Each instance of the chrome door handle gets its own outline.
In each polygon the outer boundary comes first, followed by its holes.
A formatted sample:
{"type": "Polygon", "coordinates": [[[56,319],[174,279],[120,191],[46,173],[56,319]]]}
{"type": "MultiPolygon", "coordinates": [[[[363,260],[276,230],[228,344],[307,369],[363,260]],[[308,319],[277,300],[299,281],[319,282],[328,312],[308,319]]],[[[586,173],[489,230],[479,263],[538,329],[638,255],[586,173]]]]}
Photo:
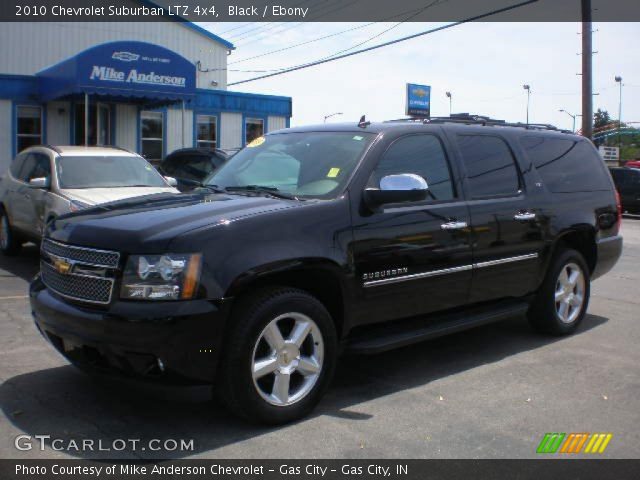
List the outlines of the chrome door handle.
{"type": "Polygon", "coordinates": [[[442,224],[441,225],[441,229],[444,230],[457,230],[462,229],[467,227],[469,225],[465,222],[457,221],[453,221],[442,224]]]}
{"type": "Polygon", "coordinates": [[[536,218],[536,214],[534,213],[529,212],[525,212],[523,213],[517,213],[514,217],[515,220],[521,221],[525,221],[532,220],[536,218]]]}

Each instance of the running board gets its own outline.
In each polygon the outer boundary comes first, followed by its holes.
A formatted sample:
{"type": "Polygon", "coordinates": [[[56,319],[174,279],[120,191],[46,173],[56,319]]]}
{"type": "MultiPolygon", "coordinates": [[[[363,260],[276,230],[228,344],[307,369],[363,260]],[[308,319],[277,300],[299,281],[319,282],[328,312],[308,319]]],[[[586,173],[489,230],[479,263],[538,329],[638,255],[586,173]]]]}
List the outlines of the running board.
{"type": "Polygon", "coordinates": [[[432,317],[428,319],[423,318],[399,321],[388,324],[376,325],[349,340],[346,347],[346,352],[357,354],[374,354],[432,339],[479,326],[523,315],[528,311],[529,304],[525,302],[511,302],[507,304],[495,305],[489,308],[478,308],[444,316],[437,319],[432,317]]]}

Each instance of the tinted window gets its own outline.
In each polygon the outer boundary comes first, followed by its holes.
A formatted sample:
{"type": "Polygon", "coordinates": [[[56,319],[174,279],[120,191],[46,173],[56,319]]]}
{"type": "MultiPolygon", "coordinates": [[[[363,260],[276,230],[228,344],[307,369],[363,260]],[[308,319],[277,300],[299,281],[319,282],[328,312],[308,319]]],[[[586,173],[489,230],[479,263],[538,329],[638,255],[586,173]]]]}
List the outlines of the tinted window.
{"type": "Polygon", "coordinates": [[[576,141],[569,139],[563,139],[528,135],[521,138],[521,144],[533,162],[545,185],[551,192],[569,192],[603,190],[609,190],[611,187],[606,175],[604,175],[603,160],[591,144],[585,141],[576,141]]]}
{"type": "Polygon", "coordinates": [[[519,174],[513,156],[505,141],[500,138],[492,136],[470,135],[458,135],[458,142],[465,166],[468,186],[471,198],[510,195],[516,195],[520,189],[519,174]]]}
{"type": "Polygon", "coordinates": [[[14,160],[11,165],[10,170],[11,173],[14,178],[19,179],[21,169],[27,156],[27,154],[21,154],[17,156],[16,156],[14,160]]]}
{"type": "Polygon", "coordinates": [[[33,153],[28,155],[28,157],[20,173],[20,179],[26,183],[35,178],[49,178],[51,174],[51,167],[49,158],[46,155],[38,153],[33,153]]]}
{"type": "Polygon", "coordinates": [[[163,163],[162,167],[165,172],[178,178],[201,181],[213,171],[214,167],[210,158],[204,155],[178,155],[169,158],[163,163]]]}
{"type": "Polygon", "coordinates": [[[378,188],[381,180],[384,176],[398,174],[417,174],[424,178],[428,183],[431,198],[435,200],[449,200],[455,197],[454,193],[449,166],[441,143],[438,138],[432,135],[412,135],[400,139],[394,142],[384,155],[375,169],[369,182],[370,187],[378,188]]]}

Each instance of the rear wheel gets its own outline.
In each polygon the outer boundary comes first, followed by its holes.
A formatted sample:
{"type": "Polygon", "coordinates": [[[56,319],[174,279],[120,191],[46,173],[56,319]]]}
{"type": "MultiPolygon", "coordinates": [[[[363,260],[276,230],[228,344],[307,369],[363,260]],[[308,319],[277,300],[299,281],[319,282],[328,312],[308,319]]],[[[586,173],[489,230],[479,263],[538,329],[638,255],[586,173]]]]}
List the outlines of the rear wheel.
{"type": "Polygon", "coordinates": [[[0,208],[0,251],[5,255],[9,256],[18,253],[22,245],[20,240],[15,234],[10,224],[9,218],[4,209],[0,208]]]}
{"type": "Polygon", "coordinates": [[[563,335],[571,333],[575,330],[584,318],[588,305],[590,293],[590,279],[589,270],[583,257],[579,252],[568,248],[556,255],[544,281],[528,313],[528,317],[533,327],[542,332],[557,335],[563,335]]]}
{"type": "Polygon", "coordinates": [[[281,424],[301,418],[310,412],[319,401],[330,381],[335,367],[337,352],[335,327],[327,310],[317,299],[303,291],[289,288],[269,288],[241,300],[244,305],[236,311],[231,320],[231,330],[226,337],[227,346],[224,352],[219,379],[215,388],[217,394],[229,408],[237,414],[253,421],[272,424],[281,424]]]}

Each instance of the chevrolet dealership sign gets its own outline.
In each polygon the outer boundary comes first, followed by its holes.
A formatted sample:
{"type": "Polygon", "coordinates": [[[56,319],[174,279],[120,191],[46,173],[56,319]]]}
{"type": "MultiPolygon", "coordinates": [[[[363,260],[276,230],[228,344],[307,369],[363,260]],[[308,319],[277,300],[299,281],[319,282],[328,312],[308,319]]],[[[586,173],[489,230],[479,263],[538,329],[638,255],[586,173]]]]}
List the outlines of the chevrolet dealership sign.
{"type": "Polygon", "coordinates": [[[431,87],[426,85],[411,84],[407,84],[406,95],[406,115],[417,117],[421,117],[430,118],[430,99],[431,87]]]}

